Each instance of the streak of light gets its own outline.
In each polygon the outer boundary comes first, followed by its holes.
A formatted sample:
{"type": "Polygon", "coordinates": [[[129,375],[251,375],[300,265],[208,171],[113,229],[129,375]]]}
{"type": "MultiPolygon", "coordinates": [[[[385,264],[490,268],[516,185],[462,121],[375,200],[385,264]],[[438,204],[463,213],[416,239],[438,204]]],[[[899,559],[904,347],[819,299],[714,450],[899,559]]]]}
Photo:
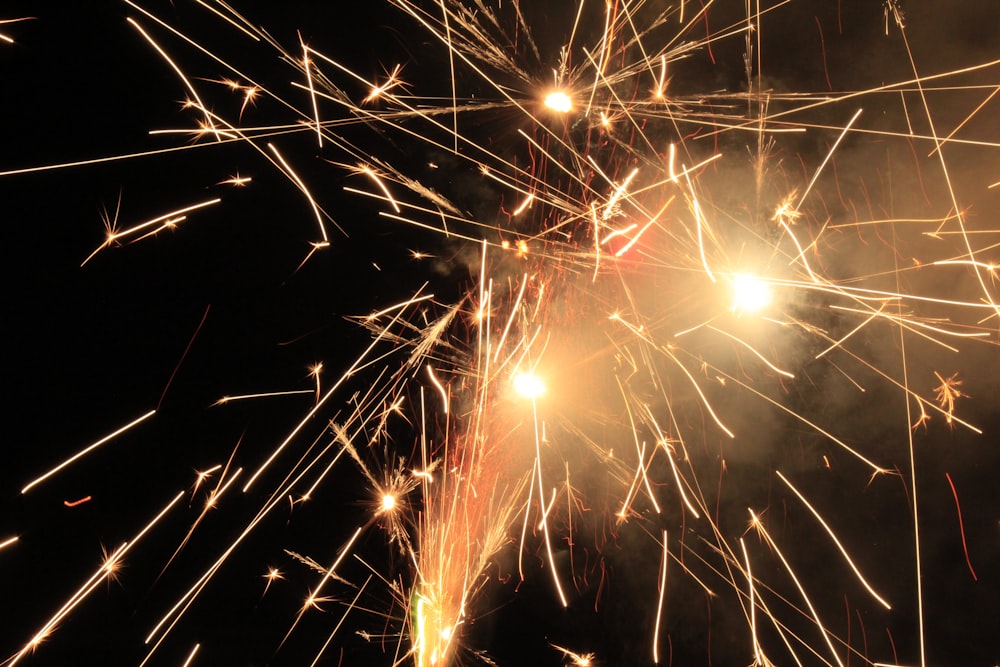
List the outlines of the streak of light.
{"type": "Polygon", "coordinates": [[[330,633],[314,659],[310,664],[310,667],[314,667],[320,660],[324,652],[334,638],[346,619],[349,613],[354,610],[360,597],[367,587],[374,575],[369,575],[363,584],[358,588],[358,592],[347,606],[344,612],[330,633]]]}
{"type": "Polygon", "coordinates": [[[21,493],[24,494],[32,488],[60,471],[71,464],[97,448],[153,416],[157,411],[152,410],[90,445],[72,456],[32,481],[22,488],[21,493]]]}
{"type": "Polygon", "coordinates": [[[320,609],[319,605],[325,600],[320,595],[323,586],[332,578],[343,559],[350,551],[355,541],[365,528],[363,526],[359,526],[348,540],[341,548],[339,553],[334,561],[326,571],[323,577],[313,590],[311,590],[307,596],[290,628],[282,640],[281,645],[285,642],[292,633],[306,611],[312,608],[320,609]]]}
{"type": "Polygon", "coordinates": [[[707,324],[705,328],[720,334],[741,345],[752,353],[766,365],[766,366],[780,375],[789,378],[795,378],[794,374],[783,370],[776,366],[765,357],[758,350],[742,339],[730,333],[707,324]]]}
{"type": "Polygon", "coordinates": [[[182,667],[189,667],[193,662],[200,648],[200,644],[195,644],[182,665],[182,667]]]}
{"type": "Polygon", "coordinates": [[[313,83],[312,72],[313,67],[312,62],[309,56],[310,50],[302,39],[300,34],[300,43],[302,50],[302,68],[306,75],[307,82],[315,123],[317,140],[317,144],[321,149],[323,145],[323,140],[322,125],[320,119],[315,90],[313,83]]]}
{"type": "Polygon", "coordinates": [[[251,399],[264,398],[293,395],[314,394],[314,390],[306,389],[308,390],[292,390],[284,391],[264,392],[248,394],[234,395],[226,395],[217,400],[213,405],[218,406],[224,405],[232,402],[251,399]]]}
{"type": "MultiPolygon", "coordinates": [[[[20,17],[13,19],[4,19],[0,20],[0,25],[4,25],[24,21],[32,20],[36,20],[37,17],[20,17]]],[[[9,44],[14,44],[15,40],[11,37],[3,33],[0,33],[0,40],[9,44]]]]}
{"type": "Polygon", "coordinates": [[[887,610],[891,609],[890,604],[875,591],[873,587],[869,584],[860,571],[833,530],[820,514],[798,489],[779,471],[775,471],[777,475],[795,494],[806,507],[813,515],[831,538],[843,556],[845,560],[865,588],[872,596],[877,601],[887,610]]]}
{"type": "Polygon", "coordinates": [[[830,633],[822,623],[809,597],[799,579],[776,543],[764,527],[758,516],[750,509],[752,524],[758,533],[763,536],[767,543],[778,557],[791,578],[807,606],[815,622],[816,627],[822,635],[835,661],[841,667],[845,667],[830,639],[830,633]]]}
{"type": "Polygon", "coordinates": [[[79,266],[84,266],[102,250],[110,246],[125,237],[147,229],[155,225],[161,225],[157,229],[150,231],[139,237],[139,240],[156,233],[162,229],[176,226],[180,222],[186,219],[186,213],[218,204],[223,200],[219,198],[214,198],[172,211],[135,225],[129,228],[118,231],[111,227],[104,242],[88,255],[79,266]]]}
{"type": "Polygon", "coordinates": [[[401,213],[401,209],[396,201],[393,197],[380,174],[370,166],[362,164],[358,166],[358,172],[370,177],[383,193],[386,199],[397,214],[401,213]]]}
{"type": "MultiPolygon", "coordinates": [[[[155,50],[171,68],[191,94],[196,102],[199,109],[207,109],[207,107],[201,100],[196,89],[188,78],[177,64],[141,26],[133,18],[127,17],[127,22],[135,28],[140,34],[155,50]]],[[[216,129],[213,121],[211,115],[204,113],[204,120],[207,130],[214,133],[218,139],[222,134],[216,129]]]]}
{"type": "Polygon", "coordinates": [[[571,661],[572,667],[591,667],[596,656],[594,653],[577,653],[566,648],[550,643],[550,646],[560,652],[571,661]]]}
{"type": "Polygon", "coordinates": [[[323,217],[317,204],[305,184],[280,153],[274,144],[268,142],[267,147],[271,151],[282,167],[284,171],[292,180],[296,184],[307,200],[312,209],[321,233],[322,239],[321,243],[325,245],[329,245],[329,241],[323,217]]]}
{"type": "Polygon", "coordinates": [[[442,406],[444,414],[449,414],[449,400],[448,393],[434,372],[433,367],[429,364],[425,366],[427,373],[435,387],[441,395],[442,401],[442,406]]]}
{"type": "Polygon", "coordinates": [[[106,557],[104,561],[89,579],[63,604],[22,649],[5,664],[12,667],[26,655],[34,651],[57,629],[58,625],[100,585],[103,579],[113,577],[126,553],[132,549],[184,496],[184,492],[180,492],[165,505],[158,514],[145,525],[131,540],[123,543],[106,557]]]}
{"type": "Polygon", "coordinates": [[[340,387],[362,364],[372,350],[388,335],[390,327],[398,321],[401,317],[406,305],[415,301],[411,299],[399,308],[394,307],[398,312],[369,345],[355,360],[352,364],[315,404],[303,419],[297,424],[280,444],[273,450],[268,458],[257,469],[251,476],[243,488],[244,494],[248,491],[257,479],[281,453],[298,433],[305,427],[340,387]]]}
{"type": "Polygon", "coordinates": [[[741,536],[739,540],[744,558],[748,588],[748,605],[750,613],[751,636],[753,645],[754,657],[754,661],[753,665],[758,665],[763,664],[761,652],[757,632],[755,592],[754,582],[751,569],[749,557],[746,547],[744,538],[741,536]]]}
{"type": "Polygon", "coordinates": [[[654,664],[659,664],[660,660],[659,651],[659,636],[662,619],[663,606],[666,592],[668,558],[667,531],[663,529],[662,534],[663,554],[660,567],[660,576],[658,584],[658,594],[657,609],[655,621],[652,648],[653,660],[654,664]]]}

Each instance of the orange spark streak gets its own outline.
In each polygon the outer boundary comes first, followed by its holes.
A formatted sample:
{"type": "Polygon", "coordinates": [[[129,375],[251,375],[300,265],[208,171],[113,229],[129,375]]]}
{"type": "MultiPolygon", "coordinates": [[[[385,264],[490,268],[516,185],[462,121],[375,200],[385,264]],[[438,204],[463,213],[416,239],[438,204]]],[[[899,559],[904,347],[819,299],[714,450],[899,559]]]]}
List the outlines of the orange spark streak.
{"type": "MultiPolygon", "coordinates": [[[[174,71],[178,77],[191,94],[197,103],[197,107],[203,111],[208,108],[201,100],[196,90],[193,85],[181,69],[145,30],[133,19],[130,17],[126,19],[155,50],[174,71]]],[[[217,138],[222,138],[219,132],[215,127],[211,115],[204,112],[204,122],[211,132],[215,133],[217,138]]]]}
{"type": "Polygon", "coordinates": [[[328,245],[329,240],[321,212],[318,205],[305,184],[280,153],[274,144],[268,142],[267,146],[275,156],[286,174],[295,183],[306,198],[312,209],[320,230],[322,237],[322,243],[328,245]]]}
{"type": "Polygon", "coordinates": [[[823,527],[834,542],[850,567],[862,584],[874,598],[888,610],[891,608],[890,604],[877,593],[873,588],[865,579],[832,529],[817,511],[788,479],[779,471],[775,471],[778,476],[795,494],[810,511],[823,527]]]}
{"type": "Polygon", "coordinates": [[[656,618],[655,622],[652,648],[653,654],[653,662],[659,665],[659,636],[661,624],[663,607],[666,589],[668,558],[669,554],[667,546],[667,530],[662,531],[663,554],[660,571],[660,576],[658,588],[658,598],[656,618]]]}
{"type": "Polygon", "coordinates": [[[400,320],[405,309],[401,307],[393,318],[379,333],[369,345],[355,360],[347,370],[327,391],[300,422],[272,452],[265,462],[260,465],[247,482],[243,488],[244,494],[248,491],[260,475],[267,469],[294,438],[312,419],[347,379],[353,373],[359,368],[368,355],[389,333],[390,327],[400,320]]]}
{"type": "Polygon", "coordinates": [[[318,146],[322,147],[323,143],[322,126],[320,119],[312,76],[312,63],[309,57],[310,48],[302,41],[300,34],[300,44],[303,52],[302,65],[306,75],[308,88],[312,105],[313,113],[315,124],[318,146]]]}
{"type": "Polygon", "coordinates": [[[759,518],[753,511],[749,509],[752,519],[752,524],[760,535],[764,537],[785,568],[806,604],[811,614],[817,628],[821,633],[836,662],[841,667],[845,667],[832,643],[829,632],[822,623],[812,603],[799,579],[779,548],[764,527],[759,518]]]}
{"type": "Polygon", "coordinates": [[[126,553],[141,540],[184,495],[183,491],[173,497],[154,518],[149,521],[132,539],[121,544],[116,550],[109,554],[95,572],[63,605],[42,627],[24,647],[10,661],[5,664],[11,667],[27,654],[33,651],[49,636],[53,633],[61,621],[65,618],[91,594],[100,584],[102,579],[113,577],[126,553]]]}
{"type": "Polygon", "coordinates": [[[242,400],[292,395],[309,394],[314,394],[316,390],[290,390],[286,391],[264,392],[259,393],[236,395],[228,396],[224,396],[217,400],[213,405],[217,406],[224,405],[231,402],[242,400]]]}
{"type": "Polygon", "coordinates": [[[183,667],[189,667],[192,663],[194,659],[200,648],[200,644],[195,644],[186,659],[182,666],[183,667]]]}
{"type": "Polygon", "coordinates": [[[32,488],[60,471],[82,457],[109,441],[144,421],[155,414],[157,410],[150,410],[150,411],[108,435],[85,448],[26,485],[20,492],[24,494],[32,488]]]}
{"type": "Polygon", "coordinates": [[[187,213],[220,203],[222,198],[214,198],[169,212],[120,231],[109,229],[105,241],[99,246],[81,263],[81,267],[85,265],[99,252],[125,237],[148,228],[159,223],[162,226],[158,229],[143,235],[140,239],[156,232],[163,228],[173,226],[185,219],[187,213]]]}

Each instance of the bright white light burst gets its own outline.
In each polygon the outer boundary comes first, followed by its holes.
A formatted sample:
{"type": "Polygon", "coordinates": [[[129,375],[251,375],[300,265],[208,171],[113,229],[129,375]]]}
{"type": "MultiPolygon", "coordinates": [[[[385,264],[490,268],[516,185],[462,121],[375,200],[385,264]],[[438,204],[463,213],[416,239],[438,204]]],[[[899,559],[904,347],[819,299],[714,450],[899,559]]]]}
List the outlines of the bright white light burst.
{"type": "Polygon", "coordinates": [[[569,113],[572,109],[572,100],[565,92],[559,91],[554,91],[547,95],[544,102],[545,106],[560,113],[569,113]]]}
{"type": "Polygon", "coordinates": [[[514,377],[513,383],[515,391],[521,396],[527,399],[534,399],[545,393],[545,386],[538,377],[531,373],[521,373],[514,377]]]}
{"type": "Polygon", "coordinates": [[[733,275],[732,284],[733,294],[732,311],[739,315],[758,312],[765,308],[770,304],[772,297],[770,288],[767,282],[755,276],[744,274],[733,275]]]}

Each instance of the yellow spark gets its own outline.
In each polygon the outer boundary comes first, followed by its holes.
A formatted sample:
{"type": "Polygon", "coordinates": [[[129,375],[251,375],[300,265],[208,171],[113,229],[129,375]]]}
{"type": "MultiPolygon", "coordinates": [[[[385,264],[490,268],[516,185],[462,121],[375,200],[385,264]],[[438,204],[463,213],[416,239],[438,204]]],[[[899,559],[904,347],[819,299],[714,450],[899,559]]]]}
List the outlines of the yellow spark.
{"type": "Polygon", "coordinates": [[[748,274],[738,274],[733,276],[731,281],[732,295],[731,311],[739,315],[759,312],[768,306],[771,301],[771,291],[768,282],[758,277],[748,274]]]}
{"type": "Polygon", "coordinates": [[[104,560],[94,573],[63,605],[42,627],[24,647],[5,664],[11,667],[21,660],[24,656],[33,651],[55,630],[57,626],[99,586],[103,580],[113,575],[117,571],[119,562],[131,548],[135,546],[184,495],[181,491],[151,520],[135,535],[131,542],[124,542],[115,550],[109,554],[105,554],[104,560]]]}
{"type": "Polygon", "coordinates": [[[329,241],[323,218],[318,205],[312,196],[305,184],[283,157],[278,150],[271,142],[266,145],[272,152],[280,164],[287,176],[295,183],[306,198],[313,211],[319,226],[322,237],[322,244],[328,245],[329,241]]]}
{"type": "Polygon", "coordinates": [[[440,394],[442,401],[444,414],[449,414],[449,399],[447,391],[434,372],[433,367],[429,364],[426,365],[426,370],[432,382],[440,394]]]}
{"type": "Polygon", "coordinates": [[[382,496],[381,509],[382,512],[390,512],[395,508],[397,504],[397,500],[395,496],[391,494],[386,494],[382,496]]]}
{"type": "Polygon", "coordinates": [[[662,534],[663,554],[661,564],[660,579],[658,589],[658,599],[652,649],[653,655],[653,662],[659,665],[659,637],[666,586],[668,558],[669,554],[667,546],[667,531],[663,529],[662,534]]]}
{"type": "Polygon", "coordinates": [[[564,91],[559,90],[548,93],[544,101],[544,105],[550,109],[560,113],[569,113],[573,108],[573,103],[571,98],[564,91]]]}
{"type": "Polygon", "coordinates": [[[395,311],[400,310],[406,307],[426,300],[433,299],[434,295],[431,294],[413,298],[386,308],[364,317],[366,321],[371,321],[377,319],[382,316],[395,311]]]}
{"type": "Polygon", "coordinates": [[[195,103],[191,105],[201,110],[204,116],[203,124],[207,132],[214,133],[217,139],[221,140],[223,136],[215,127],[210,114],[206,111],[208,107],[202,102],[194,86],[181,69],[145,30],[133,19],[130,17],[126,19],[157,52],[175,73],[194,98],[195,103]]]}
{"type": "Polygon", "coordinates": [[[639,240],[642,236],[657,220],[664,211],[669,207],[675,196],[671,196],[661,208],[624,246],[615,253],[615,257],[620,257],[629,251],[639,240]]]}
{"type": "Polygon", "coordinates": [[[664,96],[664,92],[669,79],[666,78],[667,70],[667,62],[665,54],[661,54],[660,61],[660,73],[654,93],[654,99],[662,99],[664,96]]]}
{"type": "Polygon", "coordinates": [[[240,176],[238,172],[229,178],[219,182],[218,185],[232,185],[236,187],[244,187],[252,181],[252,177],[246,176],[240,176]]]}
{"type": "Polygon", "coordinates": [[[969,397],[958,388],[964,383],[956,378],[959,376],[957,372],[946,378],[942,377],[936,370],[934,374],[941,383],[934,389],[935,393],[935,398],[938,404],[946,413],[946,419],[947,423],[952,424],[955,402],[959,397],[969,397]]]}
{"type": "Polygon", "coordinates": [[[278,580],[284,580],[284,576],[280,570],[272,566],[270,566],[267,573],[261,575],[266,581],[264,592],[265,596],[272,583],[278,580]]]}
{"type": "MultiPolygon", "coordinates": [[[[386,327],[382,328],[378,335],[374,339],[349,367],[315,404],[305,416],[291,431],[279,445],[273,449],[269,457],[257,468],[243,488],[244,493],[250,489],[258,477],[272,464],[295,437],[312,419],[315,415],[349,377],[360,368],[370,352],[389,334],[390,327],[403,316],[402,309],[386,327]]],[[[425,298],[431,298],[432,294],[425,297],[417,297],[386,310],[401,309],[410,304],[425,298]]]]}
{"type": "Polygon", "coordinates": [[[369,95],[364,98],[363,103],[369,103],[380,97],[393,88],[398,87],[405,86],[405,84],[399,77],[403,65],[396,64],[391,72],[387,73],[386,81],[382,84],[373,86],[369,95]]]}
{"type": "Polygon", "coordinates": [[[182,665],[182,667],[188,667],[192,664],[194,659],[200,648],[200,644],[195,644],[182,665]]]}
{"type": "Polygon", "coordinates": [[[888,610],[891,608],[890,604],[878,594],[863,576],[832,529],[814,507],[810,504],[802,493],[779,471],[775,471],[778,476],[795,494],[810,511],[826,531],[833,541],[854,573],[862,584],[875,599],[888,610]]]}
{"type": "Polygon", "coordinates": [[[402,211],[394,199],[380,174],[371,167],[365,164],[359,164],[357,168],[359,173],[365,174],[373,180],[383,193],[385,197],[398,215],[402,211]]]}
{"type": "Polygon", "coordinates": [[[29,483],[20,491],[23,495],[32,488],[60,471],[82,457],[149,418],[155,414],[157,410],[152,410],[97,441],[72,456],[29,483]]]}
{"type": "MultiPolygon", "coordinates": [[[[17,22],[30,20],[34,20],[38,17],[19,17],[21,18],[10,19],[6,19],[0,20],[0,25],[17,22]]],[[[11,37],[5,34],[0,33],[0,40],[9,44],[14,44],[15,40],[11,37]]]]}
{"type": "Polygon", "coordinates": [[[81,263],[81,267],[85,265],[100,251],[116,243],[121,239],[159,224],[160,227],[144,234],[138,238],[144,238],[166,227],[171,227],[184,220],[187,213],[220,203],[221,198],[214,198],[169,212],[120,231],[116,231],[117,210],[113,221],[104,216],[107,233],[105,241],[99,246],[81,263]]]}
{"type": "Polygon", "coordinates": [[[318,146],[322,147],[322,125],[320,120],[315,91],[312,78],[312,64],[309,55],[310,49],[302,40],[300,34],[300,45],[302,49],[302,67],[306,75],[307,82],[307,86],[310,96],[315,124],[318,146]]]}
{"type": "Polygon", "coordinates": [[[821,633],[834,659],[839,667],[845,667],[830,639],[830,635],[821,620],[799,579],[779,548],[777,544],[769,534],[757,515],[748,508],[751,516],[751,527],[756,528],[757,532],[764,538],[773,552],[779,559],[798,590],[811,614],[816,627],[821,633]]]}
{"type": "Polygon", "coordinates": [[[309,368],[310,374],[315,380],[315,397],[318,402],[321,394],[321,382],[320,378],[323,368],[323,362],[318,362],[309,368]]]}
{"type": "Polygon", "coordinates": [[[551,647],[559,651],[572,662],[568,663],[574,667],[592,667],[594,658],[596,657],[594,653],[588,653],[580,654],[563,647],[550,643],[551,647]]]}
{"type": "Polygon", "coordinates": [[[534,194],[529,194],[527,198],[512,212],[511,216],[517,216],[529,207],[532,202],[534,198],[534,194]]]}
{"type": "Polygon", "coordinates": [[[545,393],[546,387],[540,378],[533,373],[529,372],[524,372],[516,375],[513,380],[513,385],[516,392],[525,399],[533,400],[545,393]]]}
{"type": "Polygon", "coordinates": [[[291,390],[285,391],[265,392],[237,395],[226,395],[217,400],[214,404],[216,406],[224,405],[231,402],[243,400],[281,396],[307,394],[313,394],[313,390],[306,389],[302,390],[291,390]]]}
{"type": "Polygon", "coordinates": [[[196,471],[196,480],[193,486],[192,495],[197,492],[201,485],[209,479],[213,473],[222,468],[222,464],[218,464],[204,471],[196,471]]]}

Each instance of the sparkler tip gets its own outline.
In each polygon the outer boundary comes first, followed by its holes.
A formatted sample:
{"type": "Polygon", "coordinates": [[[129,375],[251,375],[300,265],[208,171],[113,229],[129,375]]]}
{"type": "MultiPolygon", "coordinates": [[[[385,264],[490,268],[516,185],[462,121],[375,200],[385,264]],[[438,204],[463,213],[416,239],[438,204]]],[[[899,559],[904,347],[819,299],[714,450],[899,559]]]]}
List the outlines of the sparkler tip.
{"type": "Polygon", "coordinates": [[[528,372],[518,374],[513,381],[515,391],[521,396],[527,399],[535,399],[545,393],[546,388],[542,380],[532,373],[528,372]]]}
{"type": "Polygon", "coordinates": [[[732,277],[732,299],[731,311],[739,315],[759,312],[768,306],[772,300],[771,289],[765,280],[750,274],[737,274],[732,277]]]}
{"type": "Polygon", "coordinates": [[[559,90],[548,93],[545,99],[544,103],[547,108],[562,114],[569,113],[573,108],[573,102],[569,95],[563,91],[559,90]]]}

